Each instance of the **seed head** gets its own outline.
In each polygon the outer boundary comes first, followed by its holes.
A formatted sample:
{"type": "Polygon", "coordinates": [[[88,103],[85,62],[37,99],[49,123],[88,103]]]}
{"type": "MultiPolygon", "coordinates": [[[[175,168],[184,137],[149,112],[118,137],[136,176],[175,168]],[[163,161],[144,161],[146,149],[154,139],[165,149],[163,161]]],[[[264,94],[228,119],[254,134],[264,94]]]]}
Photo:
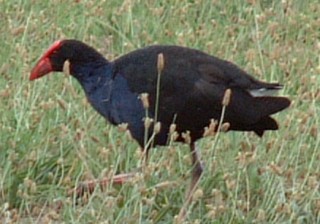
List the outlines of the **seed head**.
{"type": "Polygon", "coordinates": [[[66,60],[63,65],[63,73],[67,75],[70,75],[70,61],[68,60],[66,60]]]}
{"type": "Polygon", "coordinates": [[[67,103],[63,100],[58,98],[57,101],[60,107],[64,110],[68,109],[67,108],[67,103]]]}
{"type": "Polygon", "coordinates": [[[223,200],[223,195],[221,191],[217,189],[214,188],[211,192],[211,194],[213,197],[213,202],[217,205],[223,204],[224,203],[223,200]]]}
{"type": "Polygon", "coordinates": [[[222,102],[223,107],[224,106],[228,106],[230,102],[231,94],[232,94],[231,89],[227,89],[224,94],[224,96],[222,102]]]}
{"type": "Polygon", "coordinates": [[[316,189],[315,190],[320,186],[320,183],[316,176],[312,176],[308,177],[307,181],[307,185],[312,189],[316,189]]]}
{"type": "Polygon", "coordinates": [[[158,55],[157,62],[157,69],[159,74],[163,71],[164,65],[164,58],[163,53],[159,53],[158,55]]]}
{"type": "Polygon", "coordinates": [[[224,123],[223,123],[221,127],[221,131],[223,132],[227,132],[228,131],[230,127],[230,123],[228,122],[224,123]]]}
{"type": "Polygon", "coordinates": [[[182,138],[184,139],[185,143],[190,144],[191,144],[191,140],[190,131],[185,131],[187,132],[182,133],[182,138]]]}
{"type": "Polygon", "coordinates": [[[152,118],[146,117],[144,120],[144,126],[146,130],[149,129],[149,128],[151,125],[153,121],[153,119],[152,118]]]}
{"type": "Polygon", "coordinates": [[[169,133],[172,134],[176,131],[176,124],[171,124],[169,129],[169,133]]]}
{"type": "Polygon", "coordinates": [[[118,125],[119,131],[124,132],[126,132],[128,129],[128,123],[122,123],[118,125]]]}
{"type": "Polygon", "coordinates": [[[170,140],[173,142],[177,140],[179,136],[178,132],[174,131],[176,132],[174,132],[171,134],[170,135],[170,140]]]}
{"type": "Polygon", "coordinates": [[[217,211],[216,213],[216,208],[211,209],[207,214],[207,217],[210,219],[216,219],[217,213],[216,215],[217,211]]]}
{"type": "Polygon", "coordinates": [[[174,188],[178,186],[178,183],[175,181],[166,181],[159,183],[155,185],[155,187],[157,190],[164,189],[174,188]]]}
{"type": "Polygon", "coordinates": [[[266,219],[266,212],[262,209],[258,209],[257,215],[255,221],[258,223],[264,222],[266,219]]]}
{"type": "Polygon", "coordinates": [[[277,175],[280,176],[284,173],[283,172],[282,168],[273,162],[271,162],[268,167],[271,171],[272,172],[277,175]]]}
{"type": "Polygon", "coordinates": [[[208,127],[205,127],[205,131],[204,132],[203,137],[210,136],[214,136],[216,131],[216,127],[218,123],[213,118],[212,120],[211,118],[210,123],[208,127]]]}
{"type": "Polygon", "coordinates": [[[196,201],[202,198],[203,196],[203,190],[199,188],[200,189],[198,189],[194,192],[193,199],[196,201]]]}
{"type": "Polygon", "coordinates": [[[161,123],[160,122],[156,122],[156,124],[154,126],[154,133],[157,134],[160,132],[161,128],[161,123]]]}
{"type": "Polygon", "coordinates": [[[140,96],[140,98],[142,102],[144,109],[148,109],[150,105],[149,102],[149,97],[148,99],[149,95],[148,93],[142,93],[140,96]]]}

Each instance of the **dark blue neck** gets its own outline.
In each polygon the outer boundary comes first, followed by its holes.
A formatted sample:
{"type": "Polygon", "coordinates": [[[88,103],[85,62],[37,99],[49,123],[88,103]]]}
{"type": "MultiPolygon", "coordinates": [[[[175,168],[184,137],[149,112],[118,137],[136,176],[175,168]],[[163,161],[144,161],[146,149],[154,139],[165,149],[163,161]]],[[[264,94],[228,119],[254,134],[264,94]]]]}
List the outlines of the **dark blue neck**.
{"type": "Polygon", "coordinates": [[[78,63],[71,63],[71,72],[72,76],[76,78],[80,83],[81,85],[89,83],[100,77],[104,76],[105,77],[111,75],[112,71],[112,67],[110,63],[106,61],[96,61],[98,62],[78,63]]]}
{"type": "Polygon", "coordinates": [[[94,108],[102,115],[107,118],[108,115],[110,96],[112,89],[113,76],[112,65],[109,63],[103,63],[100,62],[96,63],[90,63],[78,65],[72,65],[72,71],[71,69],[72,74],[79,82],[83,88],[89,101],[94,108]]]}

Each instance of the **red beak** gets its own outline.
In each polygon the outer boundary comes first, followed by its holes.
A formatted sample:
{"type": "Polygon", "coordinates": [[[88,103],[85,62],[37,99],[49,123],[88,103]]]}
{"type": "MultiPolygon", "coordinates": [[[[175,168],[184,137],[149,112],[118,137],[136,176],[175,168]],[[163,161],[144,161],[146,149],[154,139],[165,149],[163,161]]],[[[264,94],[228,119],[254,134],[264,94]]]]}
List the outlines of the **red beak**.
{"type": "Polygon", "coordinates": [[[42,58],[42,60],[41,58],[33,69],[32,68],[31,74],[29,78],[29,80],[34,80],[39,78],[53,71],[51,63],[49,59],[50,58],[42,58]]]}

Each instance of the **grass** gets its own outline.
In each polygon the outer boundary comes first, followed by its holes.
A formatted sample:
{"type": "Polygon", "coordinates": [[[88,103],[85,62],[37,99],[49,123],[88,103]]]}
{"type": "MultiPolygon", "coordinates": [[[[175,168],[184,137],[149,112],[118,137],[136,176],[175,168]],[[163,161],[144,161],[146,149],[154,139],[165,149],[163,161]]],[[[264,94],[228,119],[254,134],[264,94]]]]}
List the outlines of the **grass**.
{"type": "Polygon", "coordinates": [[[35,82],[27,81],[30,71],[36,60],[55,39],[74,38],[82,40],[98,49],[110,60],[139,47],[157,43],[189,46],[232,61],[260,79],[286,84],[282,95],[288,95],[293,101],[292,106],[276,116],[281,128],[278,132],[268,132],[261,140],[252,133],[234,133],[220,134],[218,138],[206,138],[198,142],[206,168],[193,203],[189,208],[187,223],[320,223],[320,192],[319,188],[320,172],[320,134],[320,43],[319,22],[320,6],[317,0],[303,1],[215,1],[210,0],[168,1],[57,1],[0,1],[0,213],[1,223],[171,223],[181,207],[191,168],[188,148],[184,145],[175,143],[168,147],[158,147],[151,151],[150,165],[144,176],[137,176],[134,181],[123,186],[111,186],[104,191],[96,190],[93,195],[75,204],[75,198],[67,196],[66,192],[81,181],[134,170],[138,167],[141,154],[137,144],[123,131],[109,125],[89,106],[79,85],[69,77],[54,74],[35,82]],[[61,210],[57,209],[57,203],[62,203],[61,210]]]}

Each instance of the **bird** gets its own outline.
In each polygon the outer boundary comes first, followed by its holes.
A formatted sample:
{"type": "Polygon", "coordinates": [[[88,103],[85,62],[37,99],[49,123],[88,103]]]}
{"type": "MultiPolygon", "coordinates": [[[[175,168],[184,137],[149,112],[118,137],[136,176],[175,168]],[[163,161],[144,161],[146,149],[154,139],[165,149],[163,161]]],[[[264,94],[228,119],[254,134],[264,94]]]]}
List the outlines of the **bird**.
{"type": "MultiPolygon", "coordinates": [[[[54,72],[62,72],[67,68],[68,73],[77,80],[82,87],[89,102],[95,110],[113,125],[127,124],[128,129],[141,148],[148,153],[149,149],[157,145],[167,145],[170,139],[170,128],[175,127],[176,141],[189,143],[193,167],[191,180],[184,204],[180,210],[179,217],[184,219],[186,215],[186,208],[191,200],[204,168],[195,142],[202,138],[213,120],[227,124],[227,131],[251,131],[262,138],[265,131],[278,129],[278,122],[270,116],[289,107],[291,100],[287,97],[274,95],[274,93],[283,88],[282,84],[263,82],[253,77],[233,63],[208,54],[196,49],[173,45],[153,45],[135,50],[112,61],[107,60],[104,56],[92,47],[81,41],[73,39],[62,39],[53,43],[40,58],[31,71],[29,79],[34,80],[54,72]],[[146,126],[146,120],[150,120],[153,125],[146,126]],[[145,140],[152,138],[152,144],[145,140]],[[226,97],[227,102],[223,103],[226,97]],[[147,101],[143,101],[146,97],[147,101]]],[[[219,131],[219,125],[214,125],[214,131],[219,131]]]]}

